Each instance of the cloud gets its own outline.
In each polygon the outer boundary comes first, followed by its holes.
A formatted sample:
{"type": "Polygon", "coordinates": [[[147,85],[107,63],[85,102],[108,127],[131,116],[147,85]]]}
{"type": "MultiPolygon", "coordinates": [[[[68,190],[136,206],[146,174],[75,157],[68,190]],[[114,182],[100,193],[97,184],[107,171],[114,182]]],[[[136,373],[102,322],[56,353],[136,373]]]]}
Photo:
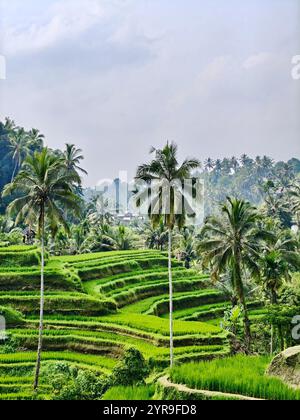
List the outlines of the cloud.
{"type": "Polygon", "coordinates": [[[36,126],[44,132],[50,147],[62,147],[66,141],[76,143],[83,149],[90,175],[88,183],[93,185],[100,178],[114,178],[120,169],[128,169],[132,176],[137,164],[147,159],[150,145],[161,146],[167,139],[177,141],[183,154],[204,158],[245,153],[252,154],[272,154],[276,159],[299,155],[299,134],[300,86],[291,79],[291,57],[300,51],[299,39],[296,35],[300,23],[294,19],[297,1],[290,0],[288,4],[274,0],[243,2],[236,0],[221,1],[177,0],[42,0],[4,0],[7,4],[3,15],[6,20],[7,80],[0,84],[1,117],[8,115],[26,127],[36,126]],[[281,25],[288,20],[290,25],[281,25]]]}
{"type": "Polygon", "coordinates": [[[117,1],[93,0],[65,0],[52,3],[46,9],[43,19],[34,19],[21,26],[6,25],[4,42],[6,54],[13,55],[31,53],[41,51],[54,46],[62,42],[78,39],[84,33],[95,26],[105,23],[105,19],[109,19],[113,13],[116,13],[121,3],[117,1]]]}
{"type": "Polygon", "coordinates": [[[261,53],[248,57],[243,63],[243,68],[246,68],[244,69],[249,70],[257,67],[263,65],[270,64],[274,58],[274,55],[270,54],[272,53],[261,52],[261,53]]]}

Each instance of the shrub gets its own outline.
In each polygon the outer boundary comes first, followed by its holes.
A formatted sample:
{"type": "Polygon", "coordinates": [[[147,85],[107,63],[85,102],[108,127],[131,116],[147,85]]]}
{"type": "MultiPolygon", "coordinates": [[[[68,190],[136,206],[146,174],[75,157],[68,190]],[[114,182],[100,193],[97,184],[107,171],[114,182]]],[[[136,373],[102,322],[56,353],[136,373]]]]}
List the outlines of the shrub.
{"type": "Polygon", "coordinates": [[[123,360],[114,368],[112,375],[112,385],[125,386],[143,385],[146,377],[149,375],[149,367],[143,356],[140,351],[134,348],[130,348],[125,352],[123,360]]]}
{"type": "Polygon", "coordinates": [[[58,362],[60,363],[51,364],[42,370],[42,375],[46,380],[46,381],[52,388],[52,396],[54,400],[95,400],[99,399],[107,389],[107,379],[104,377],[98,377],[93,373],[87,370],[80,369],[63,362],[58,362]]]}

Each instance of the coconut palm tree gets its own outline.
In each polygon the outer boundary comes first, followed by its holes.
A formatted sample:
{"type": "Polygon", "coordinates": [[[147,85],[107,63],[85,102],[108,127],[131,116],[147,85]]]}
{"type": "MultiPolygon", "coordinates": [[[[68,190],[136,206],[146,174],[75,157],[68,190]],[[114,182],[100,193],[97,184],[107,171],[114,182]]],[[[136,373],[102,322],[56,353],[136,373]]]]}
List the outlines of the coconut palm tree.
{"type": "Polygon", "coordinates": [[[87,175],[87,171],[79,166],[81,161],[85,158],[82,154],[82,150],[81,149],[77,149],[75,145],[71,144],[66,144],[66,148],[63,156],[67,170],[70,172],[72,172],[78,176],[78,181],[80,181],[80,178],[78,173],[81,173],[87,175]]]}
{"type": "Polygon", "coordinates": [[[179,254],[182,261],[184,261],[185,267],[185,268],[190,269],[192,261],[196,260],[197,256],[196,247],[195,233],[195,229],[192,227],[185,227],[182,232],[179,250],[179,254]]]}
{"type": "Polygon", "coordinates": [[[3,195],[6,196],[10,195],[14,192],[18,193],[18,198],[11,203],[8,208],[8,214],[16,216],[15,221],[16,226],[22,221],[30,225],[36,223],[38,227],[38,231],[41,242],[41,281],[39,333],[37,357],[34,385],[34,389],[38,390],[43,338],[44,294],[45,235],[45,227],[46,219],[52,231],[57,231],[58,226],[61,225],[68,231],[68,226],[65,216],[65,210],[69,210],[79,214],[80,210],[80,201],[73,191],[76,178],[72,172],[67,172],[62,160],[54,156],[46,147],[41,153],[37,152],[33,155],[26,158],[22,169],[15,178],[12,183],[7,185],[4,190],[3,195]]]}
{"type": "Polygon", "coordinates": [[[143,164],[137,168],[136,180],[144,184],[137,187],[136,200],[137,207],[145,206],[153,226],[158,226],[162,218],[166,227],[168,228],[168,261],[169,283],[170,305],[170,364],[172,368],[174,363],[173,340],[173,292],[172,269],[172,232],[176,225],[181,229],[184,225],[188,214],[191,215],[193,210],[190,200],[191,198],[190,191],[186,191],[183,187],[185,180],[192,180],[191,171],[200,167],[200,161],[196,159],[186,159],[180,166],[178,160],[178,149],[175,143],[168,144],[162,149],[152,148],[150,153],[155,155],[153,159],[150,163],[143,164]]]}
{"type": "Polygon", "coordinates": [[[248,203],[244,201],[236,199],[228,198],[221,210],[223,214],[219,217],[212,216],[208,218],[203,229],[202,234],[204,238],[200,243],[198,251],[203,257],[204,264],[210,266],[212,270],[212,279],[217,282],[225,272],[229,271],[238,299],[244,310],[244,323],[245,341],[247,349],[250,350],[251,330],[245,295],[245,289],[244,274],[247,269],[253,276],[259,277],[260,271],[258,263],[259,257],[259,246],[258,239],[263,236],[263,231],[259,232],[255,226],[259,218],[257,211],[248,203]]]}
{"type": "MultiPolygon", "coordinates": [[[[265,242],[260,264],[262,272],[261,280],[264,291],[268,294],[272,305],[277,305],[279,291],[284,282],[288,282],[292,280],[291,272],[300,269],[300,257],[298,251],[298,242],[290,233],[282,232],[277,235],[276,232],[265,242]]],[[[278,326],[278,330],[281,348],[282,352],[284,349],[284,341],[281,326],[278,326]]],[[[273,354],[274,329],[272,325],[271,338],[271,354],[273,354]]]]}
{"type": "Polygon", "coordinates": [[[126,227],[122,225],[113,227],[106,225],[103,228],[102,244],[103,248],[107,250],[124,251],[134,249],[138,238],[134,235],[131,229],[126,227]]]}
{"type": "Polygon", "coordinates": [[[40,149],[39,150],[43,147],[45,136],[42,134],[41,134],[39,130],[34,128],[30,130],[28,134],[28,139],[30,143],[30,146],[32,146],[36,149],[40,149]]]}
{"type": "Polygon", "coordinates": [[[204,163],[204,167],[207,172],[211,172],[215,167],[215,161],[211,158],[210,157],[206,159],[204,163]]]}
{"type": "Polygon", "coordinates": [[[157,226],[153,226],[151,223],[147,223],[141,227],[141,229],[146,237],[146,244],[148,248],[163,251],[168,242],[168,231],[164,223],[163,217],[157,226]]]}
{"type": "Polygon", "coordinates": [[[294,213],[295,217],[295,222],[296,222],[299,229],[300,225],[300,182],[298,181],[293,184],[289,191],[289,195],[291,199],[291,211],[294,213]]]}
{"type": "Polygon", "coordinates": [[[28,136],[24,129],[20,128],[15,130],[10,131],[9,135],[10,149],[10,153],[15,163],[14,169],[12,174],[11,183],[15,177],[17,170],[20,169],[23,160],[30,152],[28,136]]]}

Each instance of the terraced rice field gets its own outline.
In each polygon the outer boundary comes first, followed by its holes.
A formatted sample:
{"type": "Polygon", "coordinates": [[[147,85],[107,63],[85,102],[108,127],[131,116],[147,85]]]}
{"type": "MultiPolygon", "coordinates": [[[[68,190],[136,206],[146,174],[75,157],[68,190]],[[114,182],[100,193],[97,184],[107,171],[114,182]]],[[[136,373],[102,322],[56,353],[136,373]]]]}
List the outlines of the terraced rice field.
{"type": "MultiPolygon", "coordinates": [[[[54,360],[66,360],[77,365],[103,373],[109,373],[128,347],[134,347],[140,350],[154,369],[161,370],[168,366],[169,354],[168,285],[167,259],[165,254],[155,251],[142,250],[126,252],[112,252],[52,258],[48,259],[46,267],[45,329],[43,363],[49,363],[54,360]]],[[[21,312],[19,319],[11,321],[8,326],[10,335],[15,339],[22,352],[14,354],[0,354],[0,399],[29,399],[30,395],[37,340],[37,334],[39,303],[39,251],[33,247],[16,249],[6,248],[0,250],[0,307],[12,308],[21,312]]],[[[175,317],[174,328],[175,358],[177,365],[186,362],[197,362],[230,355],[230,350],[227,335],[220,329],[218,321],[214,324],[206,321],[220,317],[227,304],[226,297],[212,286],[208,278],[193,270],[186,270],[179,261],[174,260],[174,297],[175,317]]],[[[47,388],[43,387],[42,396],[47,398],[47,388]]]]}

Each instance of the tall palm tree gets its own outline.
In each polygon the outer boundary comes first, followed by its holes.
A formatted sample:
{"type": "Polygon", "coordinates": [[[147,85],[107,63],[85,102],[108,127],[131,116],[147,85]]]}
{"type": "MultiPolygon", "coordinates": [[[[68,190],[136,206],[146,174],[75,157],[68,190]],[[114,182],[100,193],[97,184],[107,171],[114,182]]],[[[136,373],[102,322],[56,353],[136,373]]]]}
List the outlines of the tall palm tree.
{"type": "MultiPolygon", "coordinates": [[[[277,235],[275,232],[264,244],[264,250],[261,259],[262,276],[261,279],[264,290],[269,296],[272,305],[277,305],[279,291],[284,282],[289,282],[291,279],[291,272],[300,269],[300,257],[298,251],[298,243],[295,237],[293,237],[285,232],[282,232],[277,235]]],[[[279,337],[282,352],[284,349],[284,341],[281,326],[278,326],[279,337]]],[[[271,354],[273,354],[274,329],[272,325],[271,338],[271,354]]]]}
{"type": "MultiPolygon", "coordinates": [[[[66,167],[69,172],[73,172],[75,174],[81,173],[87,175],[87,171],[79,166],[81,161],[85,158],[82,154],[82,150],[81,149],[77,149],[75,145],[71,144],[66,144],[66,148],[64,154],[64,159],[66,167]]],[[[79,174],[78,176],[78,180],[80,180],[79,174]]]]}
{"type": "Polygon", "coordinates": [[[153,159],[150,163],[143,164],[137,168],[136,180],[145,183],[140,188],[136,194],[136,202],[138,207],[146,204],[148,214],[154,226],[158,226],[162,218],[168,230],[168,261],[169,283],[170,305],[170,365],[173,366],[174,362],[173,339],[173,292],[172,269],[172,234],[173,230],[176,225],[180,228],[184,226],[187,215],[192,213],[192,209],[188,197],[190,191],[185,191],[183,187],[184,181],[192,178],[191,171],[200,167],[200,161],[196,159],[186,159],[180,166],[178,162],[178,149],[175,143],[168,144],[162,149],[158,149],[152,148],[150,153],[155,155],[153,159]]]}
{"type": "Polygon", "coordinates": [[[292,206],[291,211],[294,213],[295,217],[295,222],[296,222],[299,229],[300,225],[300,182],[298,181],[293,184],[289,191],[289,195],[291,199],[291,204],[292,206]]]}
{"type": "Polygon", "coordinates": [[[239,161],[234,155],[231,159],[231,166],[234,171],[234,173],[236,173],[239,167],[239,161]]]}
{"type": "Polygon", "coordinates": [[[23,160],[30,152],[28,136],[24,129],[20,127],[20,129],[13,130],[9,132],[10,152],[12,158],[15,162],[14,170],[13,171],[11,181],[12,182],[15,177],[17,170],[20,169],[23,160]]]}
{"type": "Polygon", "coordinates": [[[41,149],[43,147],[45,136],[42,134],[41,134],[39,130],[34,128],[30,130],[28,134],[28,139],[30,143],[30,146],[34,146],[36,150],[37,149],[41,149]]]}
{"type": "Polygon", "coordinates": [[[258,240],[261,235],[263,238],[263,232],[259,233],[256,227],[256,224],[259,218],[257,211],[247,202],[236,199],[228,198],[222,209],[222,217],[217,217],[213,216],[208,218],[203,229],[202,233],[204,237],[199,246],[199,253],[203,253],[204,263],[212,268],[212,279],[216,281],[220,279],[221,275],[229,271],[232,277],[232,280],[238,299],[244,310],[244,327],[246,347],[250,351],[251,330],[245,295],[245,287],[243,274],[247,268],[251,275],[259,277],[260,272],[258,263],[259,255],[259,249],[258,240]]]}
{"type": "Polygon", "coordinates": [[[23,221],[30,225],[37,222],[39,235],[41,240],[41,281],[40,312],[39,335],[36,368],[34,384],[34,389],[37,390],[39,383],[43,337],[44,295],[45,235],[45,222],[47,221],[53,231],[57,230],[58,225],[62,225],[68,232],[68,226],[65,216],[65,210],[67,209],[79,214],[80,210],[80,201],[73,191],[74,183],[76,179],[73,174],[66,171],[63,161],[55,156],[47,149],[43,149],[41,153],[37,152],[32,156],[28,156],[24,163],[23,169],[18,174],[12,183],[7,185],[4,190],[3,195],[8,196],[14,192],[18,193],[19,198],[15,199],[8,207],[8,214],[16,215],[15,224],[18,224],[23,221]]]}
{"type": "Polygon", "coordinates": [[[207,172],[208,172],[212,171],[215,167],[215,161],[211,158],[210,157],[206,159],[204,163],[204,167],[207,172]]]}

